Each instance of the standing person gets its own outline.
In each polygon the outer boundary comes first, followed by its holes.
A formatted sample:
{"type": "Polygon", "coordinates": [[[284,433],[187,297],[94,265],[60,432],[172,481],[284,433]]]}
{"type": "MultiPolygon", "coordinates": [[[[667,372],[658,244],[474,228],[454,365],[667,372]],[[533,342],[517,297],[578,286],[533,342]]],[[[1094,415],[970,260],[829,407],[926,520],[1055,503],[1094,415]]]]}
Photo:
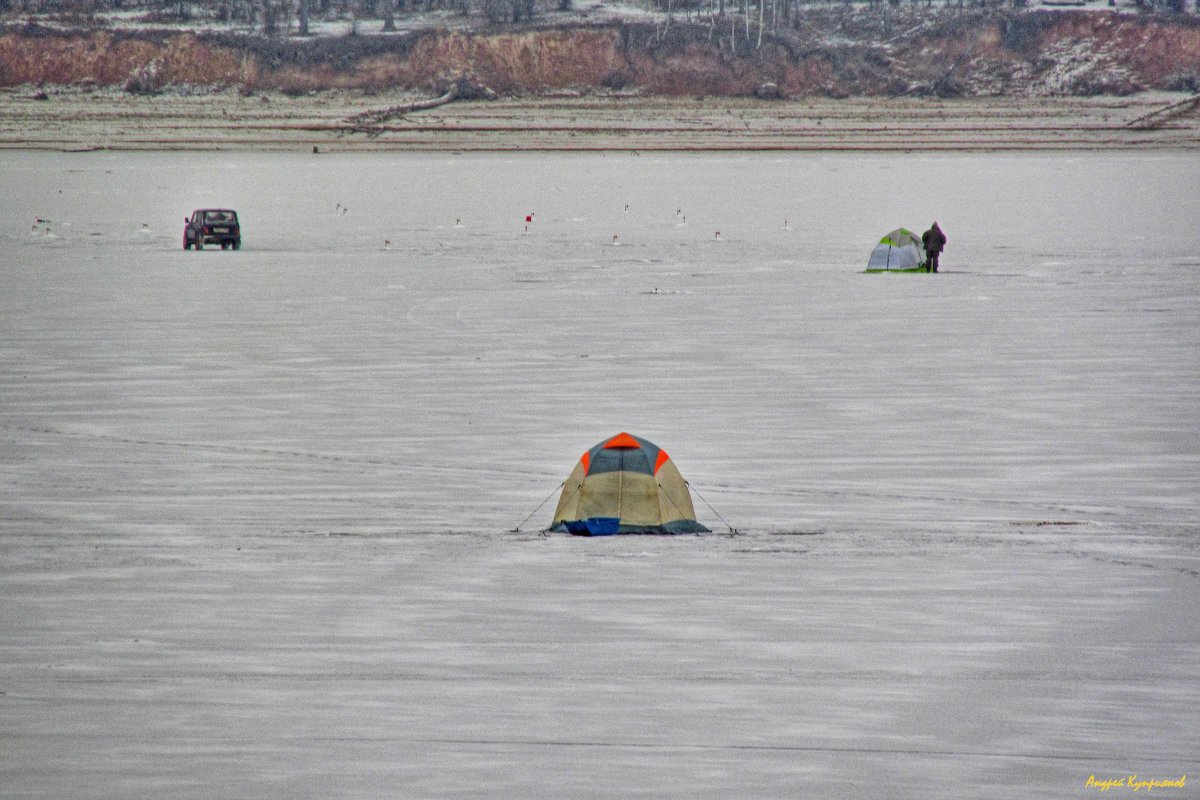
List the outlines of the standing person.
{"type": "Polygon", "coordinates": [[[923,234],[922,241],[927,257],[926,261],[927,269],[931,272],[938,272],[939,256],[946,244],[947,238],[935,220],[931,228],[923,234]]]}

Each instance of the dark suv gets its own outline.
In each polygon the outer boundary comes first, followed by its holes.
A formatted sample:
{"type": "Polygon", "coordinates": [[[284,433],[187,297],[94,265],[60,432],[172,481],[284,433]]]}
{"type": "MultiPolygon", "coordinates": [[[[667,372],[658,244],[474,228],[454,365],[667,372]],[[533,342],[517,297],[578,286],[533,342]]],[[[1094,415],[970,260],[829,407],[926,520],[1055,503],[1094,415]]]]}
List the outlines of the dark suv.
{"type": "Polygon", "coordinates": [[[223,250],[231,246],[235,250],[240,249],[241,239],[237,213],[229,209],[201,209],[193,212],[191,218],[185,218],[185,228],[183,234],[183,246],[185,250],[194,246],[197,250],[202,250],[205,244],[219,244],[223,250]]]}

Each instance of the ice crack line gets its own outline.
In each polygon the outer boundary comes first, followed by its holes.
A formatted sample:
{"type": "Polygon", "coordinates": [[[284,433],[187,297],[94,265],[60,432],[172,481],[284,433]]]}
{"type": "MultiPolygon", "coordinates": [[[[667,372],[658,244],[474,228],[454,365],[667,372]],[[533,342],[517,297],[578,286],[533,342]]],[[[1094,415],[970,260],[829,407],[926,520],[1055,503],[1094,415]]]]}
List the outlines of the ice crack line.
{"type": "Polygon", "coordinates": [[[658,742],[481,738],[333,737],[314,737],[318,741],[380,741],[496,747],[575,748],[752,752],[882,754],[955,758],[985,758],[1056,761],[1164,763],[1178,763],[1179,757],[1115,754],[1079,753],[1042,753],[975,750],[945,750],[896,747],[863,747],[818,745],[658,742]]]}

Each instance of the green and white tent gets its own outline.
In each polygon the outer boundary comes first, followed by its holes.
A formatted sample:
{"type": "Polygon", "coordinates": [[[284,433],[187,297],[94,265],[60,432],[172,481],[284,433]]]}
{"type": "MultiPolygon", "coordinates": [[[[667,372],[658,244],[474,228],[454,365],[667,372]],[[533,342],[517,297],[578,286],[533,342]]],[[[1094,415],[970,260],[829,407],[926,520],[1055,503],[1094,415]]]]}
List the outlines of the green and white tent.
{"type": "Polygon", "coordinates": [[[866,272],[926,272],[924,247],[919,236],[905,228],[898,228],[884,236],[872,251],[867,267],[866,272]]]}

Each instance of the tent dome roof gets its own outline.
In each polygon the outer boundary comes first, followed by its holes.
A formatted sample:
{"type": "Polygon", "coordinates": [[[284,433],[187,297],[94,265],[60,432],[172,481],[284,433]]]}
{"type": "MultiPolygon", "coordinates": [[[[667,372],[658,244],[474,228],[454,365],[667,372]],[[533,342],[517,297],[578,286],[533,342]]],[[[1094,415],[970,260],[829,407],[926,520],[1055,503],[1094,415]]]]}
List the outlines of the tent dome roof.
{"type": "Polygon", "coordinates": [[[644,438],[621,432],[598,443],[583,454],[564,484],[551,529],[587,534],[606,533],[667,533],[700,532],[709,530],[695,520],[695,514],[687,484],[666,451],[644,438]]]}

